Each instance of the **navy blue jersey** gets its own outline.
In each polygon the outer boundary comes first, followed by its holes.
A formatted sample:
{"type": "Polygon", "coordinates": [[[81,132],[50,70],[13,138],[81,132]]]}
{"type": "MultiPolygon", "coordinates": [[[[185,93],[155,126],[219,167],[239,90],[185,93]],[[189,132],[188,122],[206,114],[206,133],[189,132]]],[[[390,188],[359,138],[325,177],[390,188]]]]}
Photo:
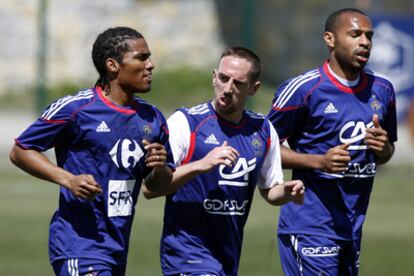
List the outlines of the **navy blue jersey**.
{"type": "Polygon", "coordinates": [[[287,204],[282,207],[279,223],[279,234],[307,234],[324,236],[337,239],[357,239],[361,237],[361,232],[367,209],[371,190],[377,166],[375,153],[367,148],[364,139],[367,128],[373,127],[372,114],[378,114],[381,126],[388,132],[388,136],[391,143],[397,140],[396,124],[395,95],[391,82],[366,68],[361,74],[358,83],[355,87],[348,87],[341,84],[331,73],[327,63],[325,65],[283,83],[276,93],[268,118],[273,123],[282,141],[287,140],[290,147],[297,152],[309,154],[325,154],[329,149],[338,145],[348,143],[351,160],[347,171],[339,174],[331,174],[316,170],[309,170],[293,169],[293,178],[302,180],[307,188],[304,205],[287,204]]]}
{"type": "Polygon", "coordinates": [[[246,111],[241,122],[237,124],[233,124],[220,117],[214,110],[209,102],[189,109],[180,109],[172,115],[168,122],[171,134],[170,141],[177,164],[184,164],[201,159],[209,152],[226,141],[240,153],[235,165],[231,168],[221,165],[206,173],[200,174],[180,188],[173,194],[167,197],[165,206],[164,227],[161,242],[161,265],[165,275],[193,272],[226,275],[237,275],[243,236],[243,229],[248,216],[256,183],[262,190],[283,182],[278,141],[277,135],[270,122],[263,117],[246,111]]]}
{"type": "Polygon", "coordinates": [[[91,174],[104,191],[92,201],[78,198],[66,188],[60,187],[59,207],[51,220],[49,240],[49,250],[51,262],[63,259],[85,258],[101,260],[113,264],[122,264],[126,263],[130,230],[142,179],[150,172],[144,163],[145,153],[142,139],[163,144],[169,154],[169,166],[174,166],[171,152],[168,141],[168,129],[163,115],[155,107],[136,97],[133,106],[125,107],[114,104],[103,97],[101,88],[84,90],[73,96],[68,96],[58,100],[50,105],[39,119],[15,140],[23,148],[41,151],[54,147],[58,166],[76,175],[83,174],[91,174]]]}

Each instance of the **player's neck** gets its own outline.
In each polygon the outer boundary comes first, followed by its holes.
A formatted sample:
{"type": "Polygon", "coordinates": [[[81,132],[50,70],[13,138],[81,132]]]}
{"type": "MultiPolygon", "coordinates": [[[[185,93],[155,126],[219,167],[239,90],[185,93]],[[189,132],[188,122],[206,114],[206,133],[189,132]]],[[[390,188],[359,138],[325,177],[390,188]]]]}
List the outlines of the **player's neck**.
{"type": "Polygon", "coordinates": [[[244,109],[238,110],[236,110],[232,112],[226,113],[221,111],[219,107],[218,109],[214,100],[211,103],[212,106],[216,113],[222,118],[231,123],[236,125],[238,124],[242,121],[243,117],[244,109]]]}
{"type": "Polygon", "coordinates": [[[102,93],[105,98],[118,105],[123,106],[127,106],[132,104],[134,98],[132,94],[127,93],[121,89],[117,87],[112,87],[112,86],[109,88],[105,88],[102,93]]]}
{"type": "Polygon", "coordinates": [[[350,80],[343,78],[335,73],[330,66],[328,62],[327,66],[328,70],[333,77],[343,85],[348,87],[352,87],[356,86],[359,82],[360,76],[358,75],[356,79],[352,80],[350,80]]]}
{"type": "Polygon", "coordinates": [[[341,78],[351,82],[355,81],[359,78],[360,74],[360,71],[358,70],[350,70],[345,67],[347,66],[344,66],[338,63],[338,61],[330,59],[328,62],[328,67],[333,74],[341,78]]]}

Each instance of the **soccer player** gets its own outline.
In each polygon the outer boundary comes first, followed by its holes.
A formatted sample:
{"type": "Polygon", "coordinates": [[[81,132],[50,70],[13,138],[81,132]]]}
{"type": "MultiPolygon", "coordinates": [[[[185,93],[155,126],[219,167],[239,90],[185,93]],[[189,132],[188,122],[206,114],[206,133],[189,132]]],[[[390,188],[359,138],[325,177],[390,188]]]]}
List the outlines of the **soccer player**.
{"type": "Polygon", "coordinates": [[[281,85],[276,94],[268,117],[278,132],[281,142],[287,141],[291,149],[281,146],[282,163],[285,168],[293,168],[292,177],[303,181],[307,189],[304,205],[285,204],[281,209],[278,230],[279,248],[282,266],[286,275],[357,275],[358,271],[362,228],[366,214],[377,165],[387,162],[395,151],[393,143],[397,140],[396,123],[395,96],[392,84],[385,78],[368,69],[364,69],[369,57],[372,44],[373,30],[370,18],[360,10],[347,8],[336,11],[328,17],[325,27],[324,38],[329,50],[329,58],[322,66],[287,81],[281,85]]]}
{"type": "MultiPolygon", "coordinates": [[[[283,183],[283,174],[281,168],[278,136],[270,122],[262,116],[245,110],[247,98],[255,94],[260,86],[259,77],[261,70],[261,63],[259,57],[249,49],[238,47],[225,50],[220,59],[218,69],[214,70],[212,80],[214,91],[213,101],[187,109],[182,107],[167,120],[170,131],[170,142],[177,168],[173,176],[172,184],[167,188],[163,232],[161,240],[161,264],[164,275],[237,275],[244,228],[249,212],[254,191],[257,183],[263,197],[271,204],[278,205],[291,201],[297,204],[302,204],[304,194],[303,183],[299,181],[283,183]]],[[[147,191],[144,186],[144,196],[151,197],[162,195],[147,191]]]]}
{"type": "Polygon", "coordinates": [[[151,53],[143,36],[137,31],[127,27],[109,28],[97,37],[92,50],[92,59],[99,74],[99,78],[95,87],[81,91],[74,95],[59,99],[46,108],[42,116],[18,137],[10,155],[12,162],[25,171],[37,177],[60,185],[59,207],[51,220],[49,238],[49,250],[50,260],[56,275],[125,275],[129,239],[135,208],[142,181],[149,191],[160,191],[168,186],[172,178],[173,158],[168,141],[168,132],[165,119],[159,110],[133,94],[149,92],[151,85],[151,78],[154,65],[150,58],[151,53]],[[58,164],[56,166],[41,152],[54,147],[58,164]]]}

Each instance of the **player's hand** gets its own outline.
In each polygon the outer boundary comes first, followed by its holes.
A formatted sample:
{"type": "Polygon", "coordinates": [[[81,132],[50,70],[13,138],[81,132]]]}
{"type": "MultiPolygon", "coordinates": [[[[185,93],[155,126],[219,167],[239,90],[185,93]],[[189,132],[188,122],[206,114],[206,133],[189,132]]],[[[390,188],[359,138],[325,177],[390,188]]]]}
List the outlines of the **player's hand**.
{"type": "Polygon", "coordinates": [[[351,158],[348,150],[349,144],[343,144],[332,148],[328,150],[328,152],[324,155],[322,165],[322,171],[332,173],[345,172],[348,168],[348,164],[351,160],[351,158]]]}
{"type": "Polygon", "coordinates": [[[202,167],[205,172],[209,171],[210,170],[216,166],[222,164],[229,167],[233,166],[237,159],[239,155],[238,151],[232,147],[228,145],[228,141],[224,141],[222,145],[211,150],[204,158],[200,160],[203,164],[202,167]]]}
{"type": "Polygon", "coordinates": [[[145,160],[146,166],[149,168],[156,168],[163,167],[166,165],[167,159],[167,152],[164,146],[158,143],[150,143],[146,140],[145,139],[141,141],[147,153],[146,152],[145,160]]]}
{"type": "Polygon", "coordinates": [[[369,149],[373,150],[376,154],[378,156],[384,156],[389,154],[391,150],[391,146],[388,139],[388,132],[383,129],[382,128],[379,122],[378,114],[374,114],[372,119],[374,126],[371,128],[366,129],[365,143],[366,143],[369,149]]]}
{"type": "Polygon", "coordinates": [[[285,196],[286,194],[288,200],[291,201],[296,204],[301,205],[304,203],[305,186],[301,180],[292,180],[294,181],[289,181],[284,183],[284,188],[285,196]]]}
{"type": "Polygon", "coordinates": [[[102,189],[100,185],[96,182],[93,176],[89,174],[80,174],[82,175],[77,175],[70,179],[69,179],[68,183],[68,187],[71,192],[76,196],[82,198],[90,200],[94,200],[96,196],[97,196],[102,193],[102,189]]]}

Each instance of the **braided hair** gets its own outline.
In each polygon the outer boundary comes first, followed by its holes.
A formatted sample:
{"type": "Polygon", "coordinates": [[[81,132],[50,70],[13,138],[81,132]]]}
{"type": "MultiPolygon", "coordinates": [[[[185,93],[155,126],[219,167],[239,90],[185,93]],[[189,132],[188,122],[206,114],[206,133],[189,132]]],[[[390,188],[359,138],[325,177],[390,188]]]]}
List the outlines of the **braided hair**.
{"type": "Polygon", "coordinates": [[[99,78],[94,86],[109,87],[110,85],[110,80],[107,74],[106,61],[108,58],[112,58],[116,60],[121,63],[124,53],[128,51],[128,45],[125,40],[131,39],[135,39],[144,38],[141,33],[131,28],[127,27],[117,27],[113,28],[110,28],[99,34],[95,41],[93,45],[92,54],[92,59],[95,67],[99,74],[99,78]]]}

